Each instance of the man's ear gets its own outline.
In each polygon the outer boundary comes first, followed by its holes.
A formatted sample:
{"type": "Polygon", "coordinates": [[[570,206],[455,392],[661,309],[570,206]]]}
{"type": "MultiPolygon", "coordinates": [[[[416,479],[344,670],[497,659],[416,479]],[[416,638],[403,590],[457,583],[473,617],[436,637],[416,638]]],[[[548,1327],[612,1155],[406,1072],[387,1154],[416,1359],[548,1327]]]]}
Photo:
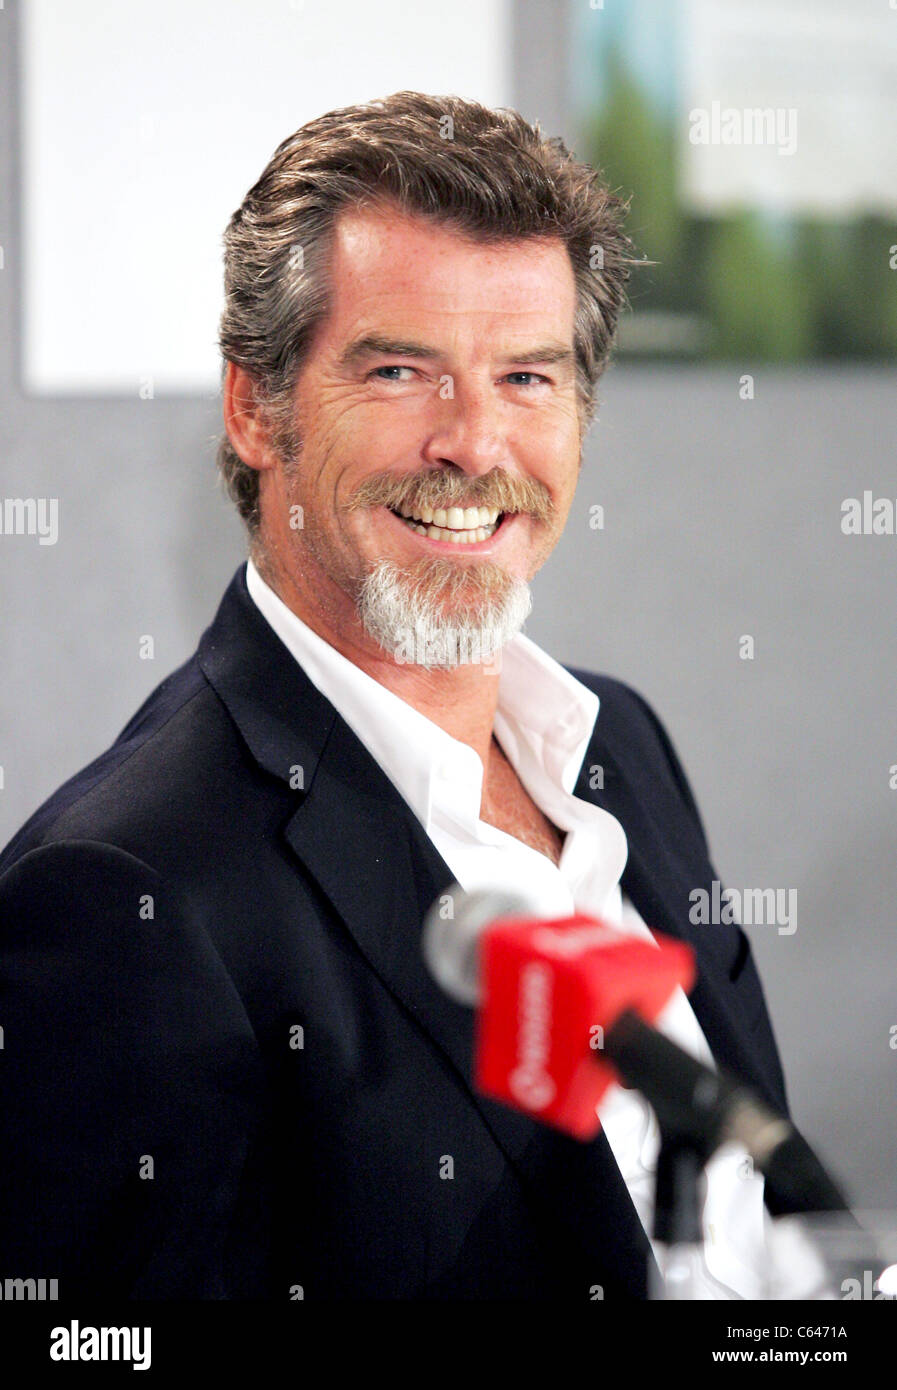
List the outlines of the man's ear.
{"type": "Polygon", "coordinates": [[[223,385],[223,411],[225,427],[232,446],[243,462],[252,467],[261,470],[270,469],[277,462],[272,453],[262,408],[257,398],[254,379],[248,371],[232,362],[228,362],[223,385]]]}

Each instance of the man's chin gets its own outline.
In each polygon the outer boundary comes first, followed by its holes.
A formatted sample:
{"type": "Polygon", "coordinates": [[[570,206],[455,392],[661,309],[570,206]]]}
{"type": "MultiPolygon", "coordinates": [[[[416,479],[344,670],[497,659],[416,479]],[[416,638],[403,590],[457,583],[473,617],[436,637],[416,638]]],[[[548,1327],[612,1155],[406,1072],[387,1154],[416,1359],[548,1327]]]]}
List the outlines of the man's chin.
{"type": "Polygon", "coordinates": [[[358,612],[365,630],[400,664],[412,664],[431,669],[452,669],[465,665],[494,666],[502,647],[521,629],[532,607],[528,585],[491,562],[461,567],[451,561],[426,561],[410,566],[401,566],[381,560],[365,578],[358,597],[358,612]]]}

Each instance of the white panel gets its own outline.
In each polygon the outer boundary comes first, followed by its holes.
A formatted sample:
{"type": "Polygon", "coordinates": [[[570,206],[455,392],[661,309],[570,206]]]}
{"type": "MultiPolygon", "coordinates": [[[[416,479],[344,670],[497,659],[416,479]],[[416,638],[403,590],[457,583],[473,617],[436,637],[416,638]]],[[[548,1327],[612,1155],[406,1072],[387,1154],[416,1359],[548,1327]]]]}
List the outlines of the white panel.
{"type": "Polygon", "coordinates": [[[684,204],[700,215],[715,215],[739,208],[757,206],[785,214],[846,220],[869,211],[888,218],[897,213],[897,0],[863,4],[850,0],[687,0],[683,7],[680,169],[684,204]],[[752,112],[765,109],[777,113],[776,137],[769,143],[750,142],[752,112]],[[706,130],[700,127],[696,112],[707,112],[706,130]]]}
{"type": "Polygon", "coordinates": [[[221,236],[228,219],[281,140],[309,119],[330,109],[408,88],[475,98],[491,105],[508,104],[509,0],[341,0],[335,5],[299,0],[91,0],[29,0],[23,8],[24,385],[33,393],[138,394],[142,382],[152,378],[154,394],[214,390],[218,384],[217,326],[222,294],[221,236]]]}

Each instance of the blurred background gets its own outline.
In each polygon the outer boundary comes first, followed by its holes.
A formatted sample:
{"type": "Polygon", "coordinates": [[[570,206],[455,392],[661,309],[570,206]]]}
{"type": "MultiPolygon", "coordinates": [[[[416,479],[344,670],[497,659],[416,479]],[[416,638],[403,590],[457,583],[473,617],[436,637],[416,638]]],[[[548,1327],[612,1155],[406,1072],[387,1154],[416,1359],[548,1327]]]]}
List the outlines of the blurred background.
{"type": "Polygon", "coordinates": [[[597,165],[632,202],[628,230],[649,262],[634,273],[616,361],[605,377],[571,520],[559,550],[537,580],[530,634],[560,660],[621,676],[648,697],[669,730],[699,797],[719,877],[729,886],[797,890],[796,931],[748,927],[768,995],[796,1117],[861,1205],[897,1208],[897,844],[897,535],[897,391],[897,6],[884,0],[681,0],[377,0],[253,0],[8,1],[0,10],[0,318],[0,498],[58,499],[58,537],[0,533],[0,844],[66,778],[110,743],[147,693],[193,651],[245,549],[242,528],[217,484],[213,452],[220,422],[216,336],[221,297],[221,232],[280,141],[311,116],[407,87],[515,106],[597,165]],[[865,534],[844,533],[845,502],[868,495],[865,534]]]}

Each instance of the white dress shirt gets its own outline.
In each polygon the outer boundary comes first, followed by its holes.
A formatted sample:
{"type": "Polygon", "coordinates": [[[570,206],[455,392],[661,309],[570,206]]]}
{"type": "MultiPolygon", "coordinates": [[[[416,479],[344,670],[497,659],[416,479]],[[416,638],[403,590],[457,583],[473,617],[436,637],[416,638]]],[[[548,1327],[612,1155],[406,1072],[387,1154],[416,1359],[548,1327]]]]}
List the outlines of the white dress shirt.
{"type": "MultiPolygon", "coordinates": [[[[523,893],[547,917],[569,916],[578,911],[597,916],[624,931],[653,940],[652,934],[619,886],[629,850],[624,829],[612,814],[572,794],[599,712],[599,698],[525,636],[519,634],[503,648],[494,733],[531,798],[565,835],[559,864],[479,818],[484,767],[478,755],[348,660],[292,613],[248,561],[246,586],[257,607],[315,686],[329,699],[397,788],[463,889],[506,888],[523,893]]],[[[762,1177],[745,1173],[746,1151],[732,1144],[719,1151],[707,1167],[704,1294],[706,1298],[760,1297],[766,1259],[762,1177]]],[[[654,1113],[638,1093],[614,1084],[598,1108],[601,1123],[641,1221],[651,1236],[654,1172],[660,1137],[654,1113]]],[[[714,1065],[710,1049],[684,992],[679,988],[656,1023],[672,1039],[708,1065],[714,1065]]]]}

